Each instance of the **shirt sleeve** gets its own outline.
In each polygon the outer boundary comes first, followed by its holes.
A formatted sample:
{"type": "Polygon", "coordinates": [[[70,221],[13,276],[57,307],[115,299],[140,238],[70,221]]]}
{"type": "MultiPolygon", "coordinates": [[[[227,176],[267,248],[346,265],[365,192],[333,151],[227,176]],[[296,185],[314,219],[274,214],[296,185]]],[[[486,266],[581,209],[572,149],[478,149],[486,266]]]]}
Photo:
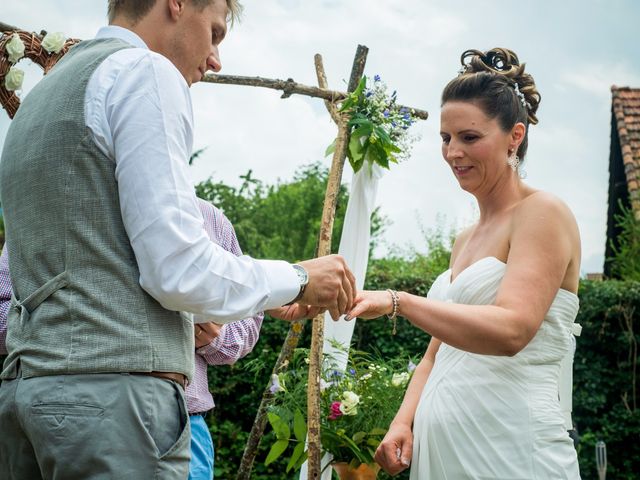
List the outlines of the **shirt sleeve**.
{"type": "Polygon", "coordinates": [[[253,315],[257,312],[285,304],[295,297],[299,289],[299,283],[292,265],[282,261],[256,260],[246,256],[238,257],[210,241],[203,228],[203,219],[197,205],[193,187],[187,173],[187,162],[192,149],[192,116],[190,96],[185,81],[172,64],[162,56],[150,52],[123,66],[105,97],[103,109],[110,133],[96,136],[111,141],[116,163],[116,177],[122,216],[140,271],[140,285],[167,309],[207,315],[221,324],[253,315]]]}
{"type": "MultiPolygon", "coordinates": [[[[219,335],[209,344],[195,350],[209,365],[215,365],[232,364],[249,353],[258,341],[259,333],[264,317],[262,313],[250,318],[223,325],[219,335]]],[[[205,229],[209,236],[224,249],[238,256],[243,254],[232,224],[226,216],[217,208],[208,202],[198,199],[200,209],[205,220],[205,229]]]]}
{"type": "Polygon", "coordinates": [[[7,318],[12,296],[12,285],[9,272],[8,249],[5,244],[0,257],[0,354],[7,354],[6,345],[7,322],[7,318]]]}
{"type": "Polygon", "coordinates": [[[257,316],[234,322],[223,325],[219,336],[209,344],[196,349],[196,353],[203,357],[209,365],[215,365],[232,364],[249,353],[258,341],[259,333],[263,319],[263,313],[257,316]]]}

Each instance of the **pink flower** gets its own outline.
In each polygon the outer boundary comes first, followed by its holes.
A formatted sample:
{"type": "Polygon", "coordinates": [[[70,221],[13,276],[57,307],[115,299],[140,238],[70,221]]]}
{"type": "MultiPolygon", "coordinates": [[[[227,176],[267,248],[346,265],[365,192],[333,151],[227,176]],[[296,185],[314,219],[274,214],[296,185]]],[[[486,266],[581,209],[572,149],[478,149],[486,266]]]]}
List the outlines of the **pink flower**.
{"type": "Polygon", "coordinates": [[[329,420],[335,420],[341,416],[343,415],[343,414],[340,409],[341,403],[342,402],[336,401],[332,403],[330,408],[331,412],[329,416],[328,415],[329,420]]]}

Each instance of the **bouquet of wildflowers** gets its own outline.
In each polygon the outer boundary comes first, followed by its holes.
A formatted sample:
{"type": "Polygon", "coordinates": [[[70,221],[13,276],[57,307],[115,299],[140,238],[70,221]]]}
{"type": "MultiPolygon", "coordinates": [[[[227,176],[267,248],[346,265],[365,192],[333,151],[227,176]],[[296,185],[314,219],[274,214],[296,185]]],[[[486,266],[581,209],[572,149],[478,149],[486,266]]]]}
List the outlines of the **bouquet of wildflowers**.
{"type": "MultiPolygon", "coordinates": [[[[415,366],[412,362],[399,359],[388,361],[363,352],[350,351],[346,372],[334,369],[328,360],[321,376],[321,439],[323,450],[332,454],[335,462],[347,462],[356,467],[362,463],[373,464],[375,451],[384,436],[402,401],[405,390],[415,366]]],[[[268,414],[269,421],[276,435],[276,440],[272,446],[265,463],[269,464],[286,452],[291,452],[287,471],[298,469],[307,458],[305,442],[307,430],[305,418],[306,414],[308,349],[297,349],[290,370],[272,378],[272,392],[276,394],[276,399],[268,414]]]]}
{"type": "MultiPolygon", "coordinates": [[[[419,138],[409,134],[408,129],[416,121],[411,109],[397,105],[396,90],[389,97],[386,84],[375,74],[373,85],[367,86],[367,77],[363,76],[356,90],[349,95],[342,104],[339,111],[349,113],[350,140],[347,151],[347,156],[355,173],[359,170],[366,160],[388,169],[391,162],[396,163],[409,157],[411,152],[412,144],[419,138]]],[[[335,145],[335,141],[327,150],[327,155],[333,152],[335,145]]]]}

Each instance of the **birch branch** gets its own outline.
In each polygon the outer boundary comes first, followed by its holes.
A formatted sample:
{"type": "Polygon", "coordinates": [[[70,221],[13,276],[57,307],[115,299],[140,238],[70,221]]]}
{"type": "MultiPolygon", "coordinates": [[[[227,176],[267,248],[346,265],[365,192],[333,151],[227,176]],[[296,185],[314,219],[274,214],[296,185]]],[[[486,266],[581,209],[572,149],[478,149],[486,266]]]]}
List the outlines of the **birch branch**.
{"type": "MultiPolygon", "coordinates": [[[[309,368],[307,399],[308,451],[308,479],[316,480],[320,478],[321,468],[320,407],[319,403],[320,391],[319,387],[322,364],[322,349],[324,330],[324,313],[316,317],[313,321],[311,346],[309,356],[310,361],[309,368]]],[[[338,134],[326,191],[318,245],[318,257],[330,254],[331,250],[331,238],[333,229],[337,199],[342,177],[349,139],[349,129],[346,122],[340,122],[338,134]]],[[[348,88],[349,92],[355,90],[363,73],[368,51],[367,47],[359,45],[355,56],[348,88]]],[[[319,72],[319,82],[323,81],[319,72]]]]}
{"type": "MultiPolygon", "coordinates": [[[[334,103],[346,98],[348,94],[344,92],[336,91],[318,87],[304,85],[296,82],[290,78],[286,80],[241,76],[213,74],[207,74],[202,78],[202,82],[229,85],[253,86],[284,91],[281,98],[288,98],[293,94],[297,94],[312,97],[321,98],[334,103]]],[[[428,117],[428,112],[424,110],[414,108],[409,106],[399,105],[400,108],[406,108],[413,111],[413,115],[425,121],[428,117]]],[[[349,91],[355,90],[355,87],[349,91]]]]}

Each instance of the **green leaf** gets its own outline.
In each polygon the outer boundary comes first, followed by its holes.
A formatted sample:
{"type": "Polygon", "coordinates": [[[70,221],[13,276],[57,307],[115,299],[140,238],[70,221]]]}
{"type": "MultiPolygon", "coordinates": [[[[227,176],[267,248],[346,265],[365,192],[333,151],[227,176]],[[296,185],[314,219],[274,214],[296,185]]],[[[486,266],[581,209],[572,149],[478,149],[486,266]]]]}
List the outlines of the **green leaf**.
{"type": "Polygon", "coordinates": [[[303,415],[300,410],[296,409],[294,416],[293,428],[296,439],[301,442],[305,442],[307,433],[307,426],[303,415]]]}
{"type": "Polygon", "coordinates": [[[356,444],[361,443],[367,434],[367,433],[363,431],[358,431],[360,432],[356,432],[352,437],[353,440],[356,444]]]}
{"type": "Polygon", "coordinates": [[[356,459],[363,463],[371,462],[372,458],[367,453],[362,451],[349,437],[343,434],[339,434],[330,430],[323,430],[323,437],[327,437],[328,440],[332,441],[338,445],[343,444],[348,448],[356,459]]]}
{"type": "Polygon", "coordinates": [[[355,90],[351,93],[349,95],[345,101],[344,100],[339,111],[342,112],[349,109],[354,105],[359,102],[363,92],[366,87],[367,77],[363,76],[360,80],[355,90]]]}
{"type": "Polygon", "coordinates": [[[305,444],[302,440],[295,448],[286,468],[286,472],[288,472],[294,468],[297,470],[296,465],[302,456],[305,452],[305,444]]]}
{"type": "Polygon", "coordinates": [[[308,459],[308,452],[306,449],[299,459],[295,466],[295,470],[299,470],[304,462],[308,459]]]}
{"type": "Polygon", "coordinates": [[[381,442],[381,440],[379,439],[372,438],[368,438],[366,444],[367,442],[367,445],[377,448],[381,442]]]}
{"type": "Polygon", "coordinates": [[[363,153],[364,146],[361,142],[359,136],[352,135],[351,139],[350,139],[348,148],[351,157],[355,162],[364,156],[364,151],[363,153]]]}
{"type": "Polygon", "coordinates": [[[286,450],[289,443],[287,440],[278,440],[273,444],[265,461],[265,466],[266,466],[273,462],[286,450]]]}
{"type": "Polygon", "coordinates": [[[369,433],[369,435],[375,435],[382,436],[386,435],[387,431],[387,430],[382,428],[376,427],[377,428],[373,428],[369,433]]]}
{"type": "Polygon", "coordinates": [[[334,139],[334,140],[327,148],[325,152],[325,157],[330,155],[334,153],[335,152],[336,142],[337,139],[334,139]]]}
{"type": "Polygon", "coordinates": [[[278,440],[283,440],[288,441],[290,437],[290,429],[286,422],[285,422],[276,414],[272,412],[268,412],[268,419],[275,433],[278,440]]]}

